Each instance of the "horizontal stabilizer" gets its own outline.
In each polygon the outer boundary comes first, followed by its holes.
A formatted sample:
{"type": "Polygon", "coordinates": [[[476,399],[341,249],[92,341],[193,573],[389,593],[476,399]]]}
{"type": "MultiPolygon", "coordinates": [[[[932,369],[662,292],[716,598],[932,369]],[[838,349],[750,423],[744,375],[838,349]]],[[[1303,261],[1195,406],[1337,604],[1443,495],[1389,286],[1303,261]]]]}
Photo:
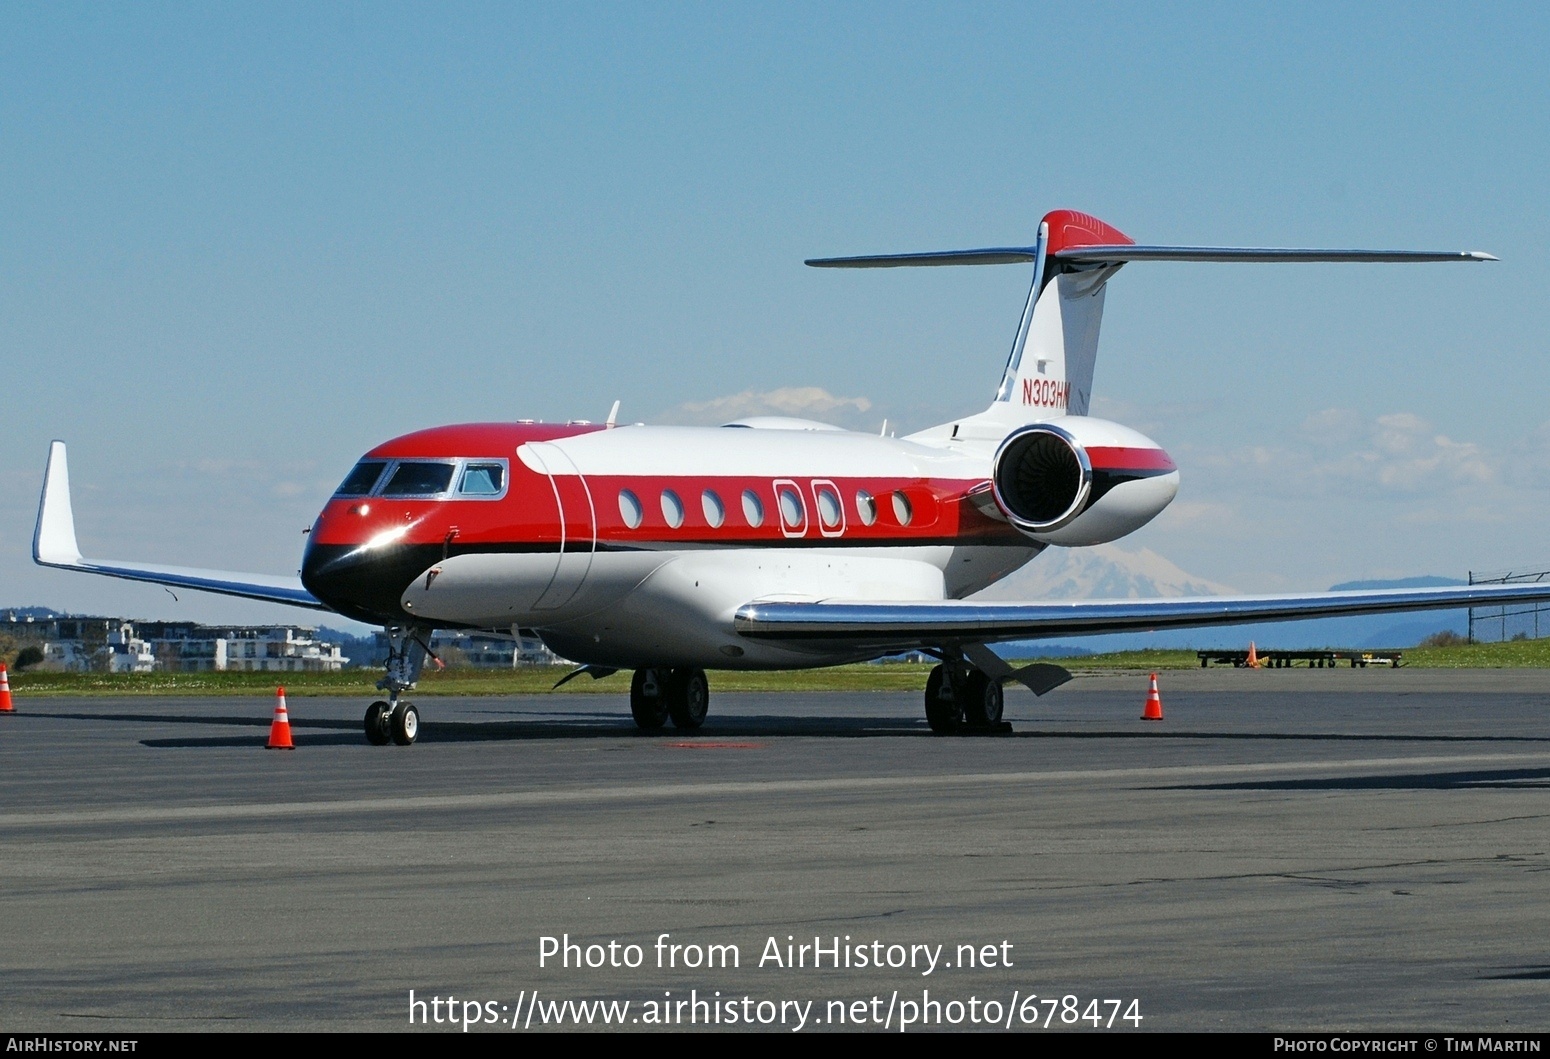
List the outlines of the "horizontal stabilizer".
{"type": "Polygon", "coordinates": [[[1069,263],[1115,263],[1149,261],[1244,263],[1412,263],[1466,261],[1496,261],[1497,257],[1480,251],[1435,251],[1222,247],[1148,246],[1130,244],[1126,245],[1074,247],[1057,251],[1050,255],[1056,260],[1069,263]]]}
{"type": "MultiPolygon", "coordinates": [[[[1050,259],[1068,264],[1115,264],[1146,261],[1224,263],[1412,263],[1499,260],[1493,255],[1479,251],[1437,251],[1172,246],[1120,245],[1079,245],[1050,252],[1050,259]]],[[[806,259],[808,266],[827,268],[865,268],[1012,264],[1036,261],[1037,247],[1009,247],[950,251],[806,259]]]]}
{"type": "Polygon", "coordinates": [[[301,585],[300,578],[104,560],[83,559],[77,543],[73,519],[65,442],[55,440],[51,444],[33,543],[33,560],[40,565],[189,589],[322,610],[329,609],[301,585]]]}
{"type": "Polygon", "coordinates": [[[761,640],[839,644],[885,652],[1066,636],[1227,625],[1392,612],[1550,603],[1550,583],[1260,596],[1029,602],[1025,603],[956,601],[879,603],[872,602],[750,603],[737,610],[733,625],[740,635],[761,640]]]}
{"type": "Polygon", "coordinates": [[[994,248],[954,251],[857,256],[807,259],[804,264],[812,267],[833,268],[869,268],[922,266],[1010,264],[1034,261],[1037,256],[1037,247],[994,248]]]}

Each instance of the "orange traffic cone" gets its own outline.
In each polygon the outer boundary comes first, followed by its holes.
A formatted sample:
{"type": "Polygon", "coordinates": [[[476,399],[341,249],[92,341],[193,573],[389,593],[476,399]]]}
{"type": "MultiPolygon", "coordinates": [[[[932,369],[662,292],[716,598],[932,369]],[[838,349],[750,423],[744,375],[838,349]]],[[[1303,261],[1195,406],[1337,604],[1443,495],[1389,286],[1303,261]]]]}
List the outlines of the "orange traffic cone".
{"type": "Polygon", "coordinates": [[[1141,719],[1146,720],[1163,720],[1163,712],[1159,692],[1156,673],[1152,672],[1150,678],[1150,687],[1141,719]]]}
{"type": "Polygon", "coordinates": [[[7,667],[0,662],[0,713],[6,713],[15,712],[9,685],[7,667]]]}
{"type": "Polygon", "coordinates": [[[277,700],[268,742],[266,748],[271,749],[294,749],[288,716],[284,688],[280,687],[277,691],[277,700]]]}
{"type": "Polygon", "coordinates": [[[1246,662],[1247,668],[1261,668],[1261,663],[1259,660],[1254,642],[1251,642],[1246,662]]]}

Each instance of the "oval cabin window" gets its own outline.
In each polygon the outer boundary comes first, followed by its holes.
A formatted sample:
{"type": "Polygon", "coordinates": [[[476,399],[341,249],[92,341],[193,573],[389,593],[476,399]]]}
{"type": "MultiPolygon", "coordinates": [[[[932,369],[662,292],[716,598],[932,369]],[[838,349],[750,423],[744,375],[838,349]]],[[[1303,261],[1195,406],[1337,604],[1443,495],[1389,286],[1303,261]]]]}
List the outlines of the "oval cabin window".
{"type": "Polygon", "coordinates": [[[801,498],[794,489],[787,487],[781,487],[777,490],[778,502],[782,518],[787,528],[795,530],[804,523],[805,513],[801,498]]]}
{"type": "Polygon", "coordinates": [[[913,512],[911,503],[907,496],[901,491],[895,491],[892,496],[892,504],[895,516],[900,526],[909,526],[912,520],[913,512]]]}
{"type": "Polygon", "coordinates": [[[877,504],[874,498],[866,491],[859,491],[856,495],[856,507],[858,516],[864,525],[870,526],[875,523],[877,516],[877,504]]]}
{"type": "Polygon", "coordinates": [[[750,527],[761,527],[765,517],[762,501],[754,490],[748,489],[743,492],[741,502],[745,520],[750,527]]]}
{"type": "Polygon", "coordinates": [[[638,529],[643,520],[643,508],[639,500],[633,492],[627,489],[621,491],[619,495],[619,508],[621,516],[626,526],[631,529],[638,529]]]}
{"type": "Polygon", "coordinates": [[[725,512],[722,502],[717,494],[712,490],[707,489],[702,494],[702,510],[706,523],[712,528],[720,528],[725,520],[725,512]]]}
{"type": "Polygon", "coordinates": [[[661,507],[663,516],[669,527],[676,529],[681,526],[684,520],[685,509],[682,502],[675,492],[665,489],[661,495],[661,507]]]}
{"type": "Polygon", "coordinates": [[[817,506],[821,525],[827,530],[834,530],[841,525],[842,515],[842,510],[840,498],[832,488],[824,486],[816,489],[817,506]]]}

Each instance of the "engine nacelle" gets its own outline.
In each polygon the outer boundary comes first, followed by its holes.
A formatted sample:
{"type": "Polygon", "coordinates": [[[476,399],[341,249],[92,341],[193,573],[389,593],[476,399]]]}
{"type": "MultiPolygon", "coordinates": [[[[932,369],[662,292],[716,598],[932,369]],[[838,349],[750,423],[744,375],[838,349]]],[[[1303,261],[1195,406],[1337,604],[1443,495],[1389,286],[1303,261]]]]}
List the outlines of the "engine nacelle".
{"type": "Polygon", "coordinates": [[[1114,541],[1140,528],[1162,511],[1176,495],[1180,475],[1168,455],[1154,442],[1138,432],[1109,421],[1082,416],[1069,416],[1020,428],[1002,440],[992,463],[992,486],[995,502],[1008,521],[1028,537],[1044,543],[1066,546],[1094,545],[1114,541]]]}

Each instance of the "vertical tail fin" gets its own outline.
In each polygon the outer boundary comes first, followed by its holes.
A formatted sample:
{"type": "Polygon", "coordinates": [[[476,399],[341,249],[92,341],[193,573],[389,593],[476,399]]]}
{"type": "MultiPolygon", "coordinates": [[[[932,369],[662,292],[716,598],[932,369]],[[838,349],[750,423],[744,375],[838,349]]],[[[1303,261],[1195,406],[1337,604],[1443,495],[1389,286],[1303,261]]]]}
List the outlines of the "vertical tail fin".
{"type": "Polygon", "coordinates": [[[996,400],[977,420],[1015,425],[1068,414],[1085,415],[1088,409],[1106,282],[1127,258],[1122,255],[1135,241],[1101,220],[1077,211],[1057,210],[1044,215],[1035,246],[809,259],[807,265],[828,268],[860,268],[1035,263],[1033,280],[996,400]],[[1082,248],[1098,248],[1109,253],[1107,258],[1067,258],[1082,248]]]}
{"type": "Polygon", "coordinates": [[[1020,421],[1063,415],[1086,415],[1089,409],[1106,282],[1122,266],[1118,263],[1074,264],[1062,261],[1055,255],[1075,247],[1132,245],[1133,240],[1095,217],[1074,211],[1060,210],[1047,214],[1039,226],[1038,240],[1033,249],[1035,272],[1022,318],[991,413],[1020,421]]]}

